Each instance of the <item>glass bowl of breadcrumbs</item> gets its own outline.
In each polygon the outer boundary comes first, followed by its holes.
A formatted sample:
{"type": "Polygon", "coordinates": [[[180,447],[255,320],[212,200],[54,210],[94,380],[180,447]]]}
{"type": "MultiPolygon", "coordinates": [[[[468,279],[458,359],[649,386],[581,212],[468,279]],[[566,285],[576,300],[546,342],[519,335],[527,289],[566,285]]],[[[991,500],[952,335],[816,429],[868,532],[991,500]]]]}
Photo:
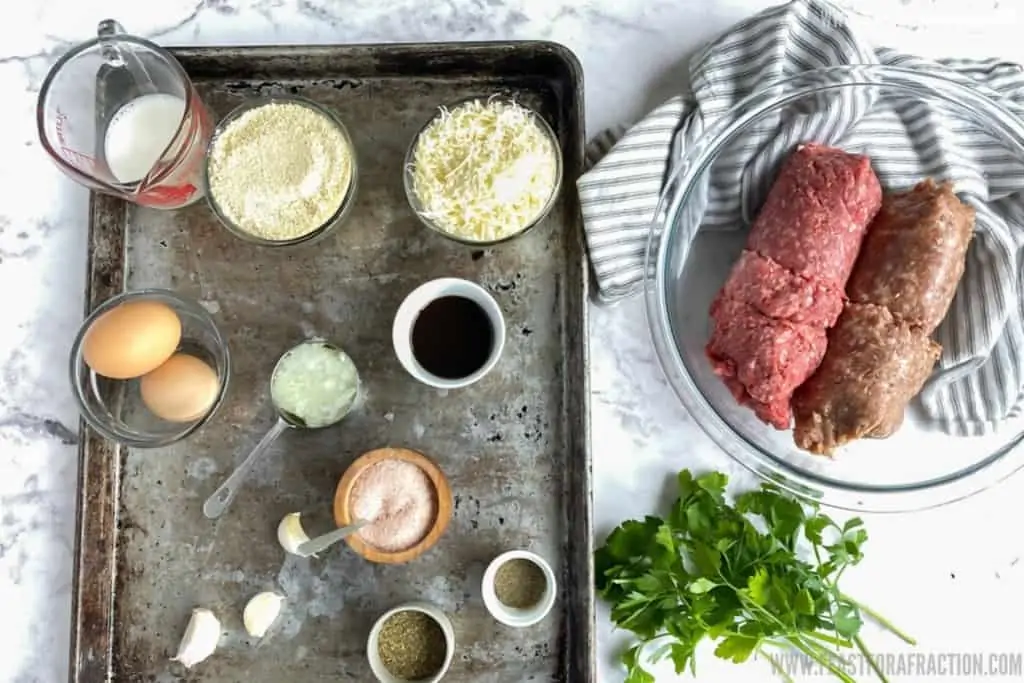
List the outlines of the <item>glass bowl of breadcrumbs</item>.
{"type": "Polygon", "coordinates": [[[302,97],[281,95],[258,98],[236,107],[215,127],[204,162],[203,182],[208,205],[224,227],[243,241],[264,246],[291,246],[318,241],[345,221],[354,203],[357,188],[358,170],[354,144],[343,122],[327,108],[302,97]]]}

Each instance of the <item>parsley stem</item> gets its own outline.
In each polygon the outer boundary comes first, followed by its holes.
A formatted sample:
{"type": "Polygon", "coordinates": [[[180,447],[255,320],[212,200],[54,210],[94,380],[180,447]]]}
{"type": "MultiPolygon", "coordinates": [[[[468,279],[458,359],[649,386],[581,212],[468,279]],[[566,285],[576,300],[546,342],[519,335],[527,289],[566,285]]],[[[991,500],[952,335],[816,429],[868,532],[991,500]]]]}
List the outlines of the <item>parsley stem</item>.
{"type": "MultiPolygon", "coordinates": [[[[840,655],[840,654],[813,641],[805,641],[807,645],[823,656],[828,658],[838,665],[845,665],[846,661],[840,655]]],[[[800,637],[805,637],[809,634],[800,634],[800,637]]]]}
{"type": "Polygon", "coordinates": [[[842,593],[840,598],[857,606],[859,610],[863,612],[880,625],[895,635],[908,644],[914,646],[918,645],[916,639],[906,634],[884,617],[882,615],[856,600],[842,593]]]}
{"type": "Polygon", "coordinates": [[[767,659],[775,673],[786,683],[795,683],[794,679],[786,672],[775,658],[764,652],[759,646],[758,651],[760,655],[767,659]]]}
{"type": "Polygon", "coordinates": [[[638,620],[644,613],[655,605],[654,601],[649,599],[634,612],[625,618],[619,621],[618,626],[622,628],[630,629],[632,623],[638,620]]]}
{"type": "Polygon", "coordinates": [[[882,683],[888,683],[888,680],[884,673],[877,664],[873,656],[869,651],[863,641],[859,636],[854,636],[854,641],[857,647],[868,662],[871,668],[882,683]]]}
{"type": "Polygon", "coordinates": [[[827,643],[841,647],[849,648],[853,645],[848,639],[835,637],[819,632],[813,631],[805,633],[809,637],[827,643]]]}
{"type": "Polygon", "coordinates": [[[845,683],[856,683],[856,681],[845,672],[839,668],[825,656],[816,651],[805,641],[797,635],[787,637],[788,641],[801,652],[831,672],[837,678],[845,683]]]}

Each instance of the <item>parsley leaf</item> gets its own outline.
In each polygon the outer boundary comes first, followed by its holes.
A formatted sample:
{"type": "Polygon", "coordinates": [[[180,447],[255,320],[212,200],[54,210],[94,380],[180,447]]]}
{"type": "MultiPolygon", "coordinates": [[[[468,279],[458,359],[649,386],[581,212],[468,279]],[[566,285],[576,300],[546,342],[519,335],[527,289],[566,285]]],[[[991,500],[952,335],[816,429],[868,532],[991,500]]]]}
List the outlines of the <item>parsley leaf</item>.
{"type": "Polygon", "coordinates": [[[629,673],[624,683],[655,683],[654,677],[641,668],[638,663],[638,659],[640,654],[641,646],[635,646],[626,651],[622,657],[622,661],[626,666],[629,673]]]}
{"type": "MultiPolygon", "coordinates": [[[[644,668],[644,652],[652,645],[654,662],[669,656],[677,672],[696,672],[695,651],[703,640],[716,641],[715,656],[739,664],[759,655],[767,657],[769,648],[791,648],[816,661],[845,683],[854,681],[840,663],[843,652],[853,648],[872,659],[859,634],[866,615],[909,643],[915,643],[878,614],[841,592],[838,583],[844,571],[860,562],[868,535],[859,517],[840,525],[819,510],[816,503],[798,501],[771,483],[739,495],[731,505],[727,500],[728,477],[718,471],[696,476],[685,468],[677,476],[679,495],[664,519],[653,516],[621,523],[595,553],[596,585],[599,595],[610,604],[613,624],[634,634],[639,642],[621,656],[627,672],[625,683],[654,683],[654,677],[644,668]]],[[[884,683],[885,679],[877,667],[873,668],[884,683]]]]}

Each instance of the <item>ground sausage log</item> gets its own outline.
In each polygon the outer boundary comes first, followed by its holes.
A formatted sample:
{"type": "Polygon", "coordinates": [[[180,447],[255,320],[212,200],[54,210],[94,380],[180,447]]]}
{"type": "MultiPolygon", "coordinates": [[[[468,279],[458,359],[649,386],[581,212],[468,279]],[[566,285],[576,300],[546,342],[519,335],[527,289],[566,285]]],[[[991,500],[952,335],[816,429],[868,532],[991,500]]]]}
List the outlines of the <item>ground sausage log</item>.
{"type": "Polygon", "coordinates": [[[840,291],[844,289],[858,255],[868,225],[878,211],[882,200],[881,186],[867,157],[815,144],[807,144],[797,149],[784,163],[752,227],[747,244],[748,249],[773,260],[793,272],[817,282],[828,283],[840,291]]]}
{"type": "Polygon", "coordinates": [[[752,408],[760,420],[779,429],[789,429],[792,419],[790,404],[793,390],[813,373],[824,354],[827,343],[826,333],[840,315],[845,298],[843,291],[867,227],[881,204],[881,187],[866,157],[815,144],[805,144],[791,154],[782,167],[753,226],[745,249],[711,306],[712,332],[706,351],[714,369],[739,402],[752,408]]]}
{"type": "Polygon", "coordinates": [[[948,311],[965,268],[966,254],[974,231],[975,211],[958,200],[949,183],[939,185],[928,179],[908,191],[887,196],[866,237],[846,291],[851,303],[830,335],[827,353],[815,375],[794,394],[795,440],[798,446],[815,453],[829,454],[841,444],[865,437],[886,439],[902,425],[907,404],[919,393],[942,349],[928,338],[948,311]]]}
{"type": "Polygon", "coordinates": [[[882,434],[896,430],[902,420],[905,406],[918,393],[934,367],[941,349],[920,329],[896,320],[885,307],[850,303],[829,335],[828,350],[817,371],[794,393],[792,405],[795,420],[794,437],[797,447],[816,454],[832,455],[838,447],[877,431],[882,434]]]}
{"type": "Polygon", "coordinates": [[[887,196],[864,241],[859,259],[846,289],[850,301],[885,306],[897,320],[919,327],[929,335],[941,322],[948,311],[965,268],[966,253],[974,232],[975,212],[956,197],[950,184],[937,185],[930,178],[907,192],[887,196]]]}

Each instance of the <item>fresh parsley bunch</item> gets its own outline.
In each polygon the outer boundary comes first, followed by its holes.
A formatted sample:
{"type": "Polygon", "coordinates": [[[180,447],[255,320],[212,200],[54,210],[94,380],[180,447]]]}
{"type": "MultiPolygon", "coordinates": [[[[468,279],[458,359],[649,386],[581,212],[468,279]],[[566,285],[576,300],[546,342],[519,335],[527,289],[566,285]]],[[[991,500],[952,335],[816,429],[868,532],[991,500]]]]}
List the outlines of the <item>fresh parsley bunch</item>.
{"type": "Polygon", "coordinates": [[[595,556],[598,593],[610,604],[613,623],[635,634],[641,641],[621,656],[628,673],[625,683],[653,683],[654,677],[641,666],[641,650],[648,644],[656,645],[654,661],[670,656],[678,673],[695,670],[695,649],[705,637],[717,642],[715,656],[741,664],[755,654],[768,659],[783,678],[791,680],[772,656],[772,651],[795,649],[815,661],[846,683],[855,683],[845,669],[844,649],[860,651],[882,681],[887,681],[859,636],[865,614],[910,644],[916,643],[879,615],[841,592],[838,583],[844,572],[862,559],[862,547],[868,538],[861,519],[855,517],[840,526],[811,503],[800,503],[771,484],[740,495],[732,506],[724,499],[729,477],[716,471],[695,478],[688,469],[678,474],[679,495],[667,519],[655,517],[626,521],[612,532],[595,556]],[[806,540],[813,561],[802,560],[797,549],[806,540]]]}

